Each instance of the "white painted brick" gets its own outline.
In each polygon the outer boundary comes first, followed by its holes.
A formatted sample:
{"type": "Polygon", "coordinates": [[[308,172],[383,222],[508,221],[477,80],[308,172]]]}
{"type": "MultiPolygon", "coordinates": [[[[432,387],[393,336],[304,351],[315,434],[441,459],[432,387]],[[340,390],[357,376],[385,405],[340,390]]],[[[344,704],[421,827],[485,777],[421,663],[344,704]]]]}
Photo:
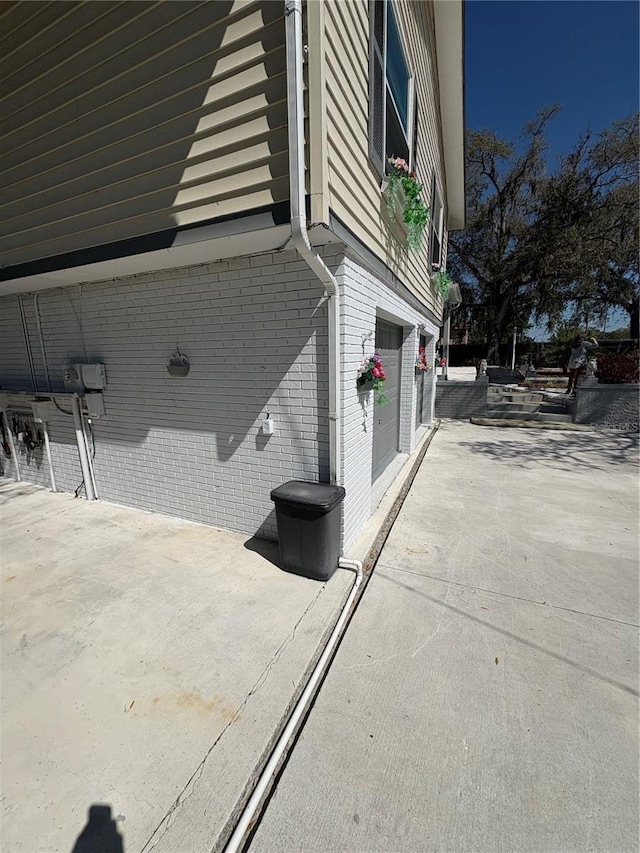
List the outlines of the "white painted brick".
{"type": "Polygon", "coordinates": [[[427,318],[402,299],[383,282],[349,257],[345,257],[338,270],[338,276],[343,302],[342,346],[343,352],[342,387],[343,415],[343,479],[346,492],[343,528],[343,539],[345,550],[352,543],[373,509],[371,505],[371,471],[373,452],[373,406],[370,394],[364,401],[358,393],[356,383],[357,370],[363,358],[374,352],[374,340],[367,342],[363,350],[362,335],[375,329],[377,311],[388,312],[405,331],[401,359],[401,395],[399,449],[408,453],[414,448],[416,400],[415,363],[418,344],[418,324],[426,326],[426,334],[437,338],[438,330],[427,318]]]}
{"type": "MultiPolygon", "coordinates": [[[[39,303],[52,388],[62,390],[62,366],[71,360],[100,360],[106,364],[108,384],[105,394],[106,417],[94,421],[96,479],[101,499],[269,537],[276,537],[275,515],[269,492],[288,479],[328,480],[328,376],[318,365],[327,364],[326,301],[321,286],[295,252],[289,251],[131,276],[126,278],[40,292],[39,303]],[[186,379],[171,379],[164,366],[177,345],[191,358],[191,371],[186,379]],[[261,421],[268,410],[276,422],[276,433],[268,440],[260,434],[261,421]]],[[[356,372],[363,356],[362,334],[375,328],[377,310],[387,311],[405,329],[401,374],[400,448],[408,452],[413,448],[416,399],[414,369],[419,322],[436,338],[438,329],[379,279],[333,247],[322,252],[326,263],[336,272],[342,293],[342,393],[344,413],[342,455],[345,488],[344,542],[347,549],[371,511],[371,475],[373,408],[369,399],[362,404],[355,387],[356,372]]],[[[0,383],[5,388],[28,390],[31,381],[16,296],[0,299],[0,383]]],[[[82,481],[71,418],[56,411],[49,427],[59,488],[73,492],[82,481]]],[[[23,300],[37,383],[45,389],[45,369],[40,351],[32,295],[26,294],[23,300]]],[[[48,469],[35,457],[22,460],[24,479],[48,485],[48,469]]],[[[425,397],[433,397],[433,383],[425,383],[425,397]]],[[[3,470],[11,477],[11,461],[4,459],[3,470]]],[[[433,401],[424,407],[432,414],[433,401]]]]}

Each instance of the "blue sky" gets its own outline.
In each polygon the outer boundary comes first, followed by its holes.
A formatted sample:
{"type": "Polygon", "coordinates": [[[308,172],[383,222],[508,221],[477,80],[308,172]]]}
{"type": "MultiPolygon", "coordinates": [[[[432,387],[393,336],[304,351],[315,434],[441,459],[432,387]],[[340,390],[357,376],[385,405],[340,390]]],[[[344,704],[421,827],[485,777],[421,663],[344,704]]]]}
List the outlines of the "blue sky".
{"type": "Polygon", "coordinates": [[[558,102],[564,107],[548,126],[549,162],[552,167],[557,157],[570,151],[583,131],[590,127],[596,134],[613,121],[630,115],[639,109],[639,55],[640,3],[623,0],[466,0],[466,124],[471,130],[490,129],[508,139],[514,138],[525,123],[544,107],[558,102]]]}
{"type": "Polygon", "coordinates": [[[466,0],[466,124],[471,129],[489,128],[508,138],[516,136],[525,121],[534,117],[538,110],[556,102],[564,107],[550,124],[548,136],[552,153],[561,154],[570,151],[581,132],[589,126],[598,132],[616,119],[623,118],[637,110],[639,105],[639,51],[640,3],[619,0],[503,0],[466,0]]]}

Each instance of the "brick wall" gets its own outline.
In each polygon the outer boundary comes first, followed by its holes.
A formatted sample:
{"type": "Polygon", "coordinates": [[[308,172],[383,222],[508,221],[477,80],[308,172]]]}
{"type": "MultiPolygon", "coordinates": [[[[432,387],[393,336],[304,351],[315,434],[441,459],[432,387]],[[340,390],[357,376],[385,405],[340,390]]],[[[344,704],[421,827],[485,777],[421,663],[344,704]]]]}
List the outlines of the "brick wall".
{"type": "MultiPolygon", "coordinates": [[[[272,538],[276,532],[270,489],[289,479],[328,480],[327,359],[326,306],[321,285],[294,252],[281,252],[40,292],[39,305],[52,389],[63,390],[62,367],[70,361],[104,361],[108,384],[104,394],[106,416],[93,421],[97,488],[102,499],[272,538]],[[164,367],[177,344],[192,360],[187,378],[171,378],[164,367]],[[275,422],[275,435],[261,436],[260,423],[268,410],[275,422]]],[[[32,388],[16,295],[0,300],[0,384],[3,389],[24,390],[32,388]]],[[[81,483],[81,476],[71,418],[57,411],[49,426],[58,487],[71,492],[81,483]]],[[[23,298],[38,387],[46,390],[45,372],[38,339],[32,294],[23,298]]],[[[28,461],[22,454],[23,479],[48,485],[47,465],[36,451],[28,461]]],[[[4,471],[13,474],[7,459],[4,471]]]]}
{"type": "Polygon", "coordinates": [[[468,382],[438,381],[436,385],[435,406],[435,415],[439,418],[468,419],[474,416],[483,416],[486,411],[487,390],[488,386],[486,382],[468,382]]]}
{"type": "MultiPolygon", "coordinates": [[[[53,390],[63,390],[62,366],[73,361],[102,361],[106,365],[105,417],[92,421],[96,480],[99,498],[270,538],[277,534],[270,490],[288,479],[328,480],[327,310],[321,285],[295,253],[287,251],[44,291],[38,297],[49,375],[53,390]],[[187,378],[171,378],[164,367],[177,345],[192,361],[187,378]],[[268,410],[275,422],[274,436],[263,436],[259,427],[268,410]]],[[[403,327],[399,450],[409,453],[414,448],[417,393],[414,365],[418,346],[418,325],[424,324],[431,363],[438,331],[416,307],[349,256],[325,253],[325,260],[336,272],[343,300],[341,333],[344,358],[342,372],[343,426],[342,459],[346,492],[343,535],[347,549],[371,513],[373,397],[357,393],[356,376],[361,359],[374,351],[374,339],[363,345],[363,336],[375,330],[377,315],[403,327]]],[[[0,299],[0,387],[10,390],[29,390],[32,385],[17,296],[0,299]]],[[[75,491],[82,481],[71,416],[57,410],[49,423],[58,488],[75,491]]],[[[22,298],[37,385],[41,391],[47,388],[45,365],[40,349],[33,293],[22,298]]],[[[49,485],[47,462],[38,451],[19,457],[24,480],[49,485]]],[[[425,423],[433,416],[433,371],[425,377],[425,423]]],[[[4,472],[12,477],[10,460],[4,460],[4,472]]]]}
{"type": "Polygon", "coordinates": [[[630,384],[604,384],[588,385],[582,384],[577,387],[575,406],[575,413],[574,422],[582,424],[591,424],[602,429],[618,429],[628,431],[637,431],[640,423],[640,405],[639,386],[630,384]]]}
{"type": "MultiPolygon", "coordinates": [[[[348,548],[371,513],[371,477],[373,446],[373,394],[358,394],[356,383],[357,370],[363,358],[374,352],[374,337],[363,343],[363,337],[375,329],[377,315],[403,327],[401,379],[400,450],[410,452],[414,447],[416,392],[415,362],[418,346],[417,325],[425,324],[427,336],[432,336],[427,351],[432,364],[438,330],[424,315],[354,259],[346,256],[338,268],[337,275],[343,301],[342,334],[343,357],[342,385],[343,415],[343,480],[346,491],[344,518],[344,548],[348,548]]],[[[430,404],[424,407],[429,414],[433,410],[430,404]]],[[[425,388],[430,389],[430,384],[426,381],[425,388]]]]}

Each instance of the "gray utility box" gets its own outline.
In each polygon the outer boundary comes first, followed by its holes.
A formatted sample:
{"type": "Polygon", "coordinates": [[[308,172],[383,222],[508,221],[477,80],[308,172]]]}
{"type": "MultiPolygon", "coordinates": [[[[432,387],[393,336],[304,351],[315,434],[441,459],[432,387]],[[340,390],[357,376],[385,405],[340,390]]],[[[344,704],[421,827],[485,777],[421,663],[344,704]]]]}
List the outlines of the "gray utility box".
{"type": "Polygon", "coordinates": [[[330,578],[337,567],[340,554],[340,507],[345,495],[344,487],[300,481],[290,481],[271,491],[271,498],[275,504],[279,542],[281,567],[285,570],[310,578],[324,581],[330,578]]]}

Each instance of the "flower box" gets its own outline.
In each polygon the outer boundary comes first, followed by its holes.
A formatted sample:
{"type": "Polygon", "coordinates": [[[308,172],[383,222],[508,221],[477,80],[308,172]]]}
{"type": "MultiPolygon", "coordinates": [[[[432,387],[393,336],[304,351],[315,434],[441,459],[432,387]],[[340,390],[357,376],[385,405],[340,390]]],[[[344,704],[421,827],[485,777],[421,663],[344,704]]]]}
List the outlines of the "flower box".
{"type": "Polygon", "coordinates": [[[357,380],[357,387],[359,393],[367,393],[374,389],[374,380],[366,380],[362,377],[357,380]]]}
{"type": "Polygon", "coordinates": [[[386,201],[387,211],[390,217],[399,223],[406,235],[409,249],[415,252],[422,250],[423,237],[429,218],[429,208],[423,201],[420,194],[423,188],[419,182],[414,172],[410,172],[407,162],[400,158],[389,158],[389,175],[382,181],[381,190],[386,201]]]}
{"type": "Polygon", "coordinates": [[[386,376],[380,355],[376,352],[372,356],[364,358],[358,370],[356,382],[358,392],[365,393],[371,390],[376,392],[376,401],[380,406],[387,402],[387,398],[382,394],[386,376]]]}
{"type": "Polygon", "coordinates": [[[408,228],[407,224],[404,220],[404,211],[407,201],[406,195],[400,183],[392,184],[389,177],[385,177],[382,181],[381,186],[381,192],[385,200],[387,211],[392,218],[398,223],[406,235],[408,228]]]}

